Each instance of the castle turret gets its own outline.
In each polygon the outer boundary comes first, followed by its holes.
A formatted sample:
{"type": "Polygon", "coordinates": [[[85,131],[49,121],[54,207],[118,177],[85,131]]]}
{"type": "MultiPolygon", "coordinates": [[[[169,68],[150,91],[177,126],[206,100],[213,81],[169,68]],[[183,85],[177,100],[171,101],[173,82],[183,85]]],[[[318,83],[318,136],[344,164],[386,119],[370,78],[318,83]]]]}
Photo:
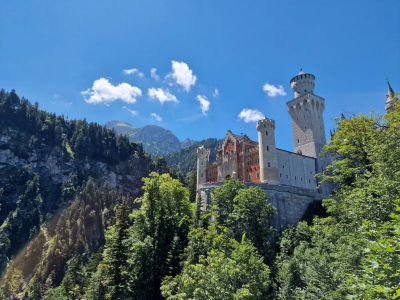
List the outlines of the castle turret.
{"type": "Polygon", "coordinates": [[[209,159],[210,154],[210,150],[204,147],[205,146],[200,146],[197,150],[197,187],[198,189],[200,184],[206,183],[206,171],[209,159]]]}
{"type": "Polygon", "coordinates": [[[265,118],[257,122],[257,126],[259,147],[260,180],[262,183],[279,184],[279,180],[278,167],[276,146],[275,139],[275,121],[264,117],[265,118]]]}
{"type": "Polygon", "coordinates": [[[290,84],[291,82],[291,87],[294,93],[295,97],[296,98],[302,95],[309,93],[313,93],[315,85],[315,76],[311,74],[307,74],[303,71],[301,70],[299,74],[291,79],[290,84]]]}
{"type": "Polygon", "coordinates": [[[399,100],[397,98],[396,100],[395,94],[393,90],[390,85],[389,80],[388,83],[388,91],[386,95],[386,103],[385,107],[386,113],[388,113],[392,112],[394,108],[394,104],[399,100]]]}

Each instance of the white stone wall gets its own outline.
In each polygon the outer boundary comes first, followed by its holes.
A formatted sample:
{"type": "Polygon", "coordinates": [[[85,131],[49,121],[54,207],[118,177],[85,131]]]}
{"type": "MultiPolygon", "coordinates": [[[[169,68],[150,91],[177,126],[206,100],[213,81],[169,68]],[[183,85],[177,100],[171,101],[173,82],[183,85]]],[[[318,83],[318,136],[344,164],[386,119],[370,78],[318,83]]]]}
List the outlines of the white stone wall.
{"type": "Polygon", "coordinates": [[[285,185],[305,188],[313,190],[317,189],[317,182],[315,177],[316,173],[316,159],[308,157],[289,152],[277,148],[277,155],[279,175],[280,184],[285,185]]]}

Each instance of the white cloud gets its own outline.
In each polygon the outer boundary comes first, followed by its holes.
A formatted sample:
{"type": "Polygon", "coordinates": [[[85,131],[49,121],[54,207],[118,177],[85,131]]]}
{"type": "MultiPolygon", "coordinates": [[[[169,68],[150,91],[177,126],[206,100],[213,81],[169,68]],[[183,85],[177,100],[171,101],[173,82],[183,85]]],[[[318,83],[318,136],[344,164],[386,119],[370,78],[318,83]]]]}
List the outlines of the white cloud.
{"type": "Polygon", "coordinates": [[[150,116],[156,120],[160,122],[162,121],[162,118],[158,115],[156,113],[152,113],[150,116]]]}
{"type": "Polygon", "coordinates": [[[219,89],[217,88],[216,87],[213,93],[213,96],[216,97],[220,96],[219,95],[219,89]]]}
{"type": "Polygon", "coordinates": [[[208,111],[210,106],[210,101],[208,101],[208,100],[205,96],[201,95],[197,95],[196,99],[200,102],[201,107],[202,111],[202,112],[205,116],[208,111]]]}
{"type": "Polygon", "coordinates": [[[140,72],[138,69],[134,68],[130,69],[125,69],[124,68],[123,73],[128,75],[131,74],[138,74],[139,77],[143,77],[144,75],[144,73],[140,72]]]}
{"type": "Polygon", "coordinates": [[[125,106],[121,107],[125,110],[126,110],[132,114],[133,116],[137,116],[139,113],[136,111],[128,108],[128,107],[125,106]]]}
{"type": "Polygon", "coordinates": [[[148,96],[152,99],[153,99],[157,98],[160,102],[162,104],[165,102],[179,102],[176,97],[176,96],[170,93],[168,89],[163,90],[162,88],[157,88],[159,89],[154,88],[150,88],[148,91],[148,96]]]}
{"type": "Polygon", "coordinates": [[[172,85],[171,79],[177,84],[181,86],[188,92],[189,92],[191,87],[195,84],[197,78],[194,74],[193,76],[193,71],[189,69],[188,65],[184,62],[182,62],[172,61],[172,72],[166,75],[166,79],[170,86],[171,85],[172,85]]]}
{"type": "Polygon", "coordinates": [[[103,103],[107,105],[111,102],[115,101],[119,99],[129,104],[132,104],[136,102],[136,98],[142,96],[142,91],[138,87],[132,86],[127,83],[122,83],[115,86],[110,83],[108,79],[104,78],[99,79],[94,81],[93,86],[85,91],[80,93],[85,96],[87,95],[91,96],[89,98],[85,97],[85,102],[92,104],[96,104],[103,103]]]}
{"type": "Polygon", "coordinates": [[[152,68],[150,71],[151,75],[151,77],[157,81],[159,81],[160,77],[157,73],[157,69],[156,68],[152,68]]]}
{"type": "Polygon", "coordinates": [[[248,123],[252,122],[256,122],[264,118],[264,116],[260,111],[251,109],[243,109],[238,116],[241,119],[245,122],[248,123]]]}
{"type": "Polygon", "coordinates": [[[266,91],[268,96],[271,97],[275,97],[279,95],[281,96],[285,96],[286,94],[282,85],[280,85],[277,87],[268,83],[267,83],[263,85],[263,90],[266,91]]]}

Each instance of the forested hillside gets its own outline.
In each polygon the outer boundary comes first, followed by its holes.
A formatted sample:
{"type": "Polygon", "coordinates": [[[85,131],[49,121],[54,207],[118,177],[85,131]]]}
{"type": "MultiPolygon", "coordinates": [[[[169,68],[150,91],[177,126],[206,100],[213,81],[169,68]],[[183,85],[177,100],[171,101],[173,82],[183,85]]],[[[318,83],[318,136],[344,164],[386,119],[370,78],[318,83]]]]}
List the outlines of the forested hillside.
{"type": "MultiPolygon", "coordinates": [[[[13,91],[8,93],[1,89],[0,94],[0,239],[0,269],[2,274],[8,262],[37,234],[39,238],[50,238],[52,231],[46,227],[48,223],[55,222],[56,214],[67,205],[70,210],[74,210],[74,197],[85,189],[88,179],[92,188],[98,189],[107,181],[111,187],[133,197],[140,195],[142,183],[141,179],[157,168],[140,144],[130,143],[125,136],[119,136],[113,131],[97,124],[79,120],[68,121],[63,117],[40,110],[37,103],[32,105],[26,98],[21,98],[13,91]]],[[[104,240],[102,233],[103,227],[94,229],[83,226],[87,222],[94,222],[89,215],[101,213],[105,209],[110,210],[109,215],[113,215],[112,208],[119,202],[112,198],[100,208],[81,207],[82,211],[74,211],[73,214],[83,214],[82,223],[76,224],[77,219],[63,220],[71,225],[58,221],[59,228],[74,227],[79,228],[80,234],[90,236],[89,241],[81,240],[80,252],[83,248],[95,249],[103,244],[104,240]]],[[[65,260],[56,261],[60,269],[50,271],[62,277],[65,260]]],[[[69,258],[69,254],[78,252],[69,248],[63,254],[65,259],[69,258]]],[[[25,279],[33,274],[24,270],[25,279]]],[[[69,246],[62,241],[64,247],[69,246]]],[[[34,259],[30,262],[39,262],[34,259]]],[[[106,225],[108,221],[100,224],[106,225]]],[[[34,264],[28,263],[32,268],[34,264]]]]}
{"type": "Polygon", "coordinates": [[[172,168],[185,174],[192,171],[196,171],[197,157],[197,150],[199,146],[203,145],[211,151],[210,157],[210,161],[214,161],[216,158],[218,148],[222,145],[222,140],[217,139],[213,138],[210,138],[199,142],[174,153],[164,155],[168,165],[172,168]]]}
{"type": "Polygon", "coordinates": [[[8,94],[3,91],[1,95],[2,123],[7,117],[5,111],[13,116],[2,128],[1,151],[13,159],[1,161],[1,170],[12,170],[10,162],[16,165],[15,173],[2,177],[1,186],[7,209],[1,228],[0,243],[4,259],[12,259],[0,284],[0,299],[44,299],[48,300],[83,299],[315,299],[399,299],[400,292],[400,105],[388,115],[361,115],[337,121],[337,129],[329,145],[324,148],[337,159],[323,175],[323,180],[336,182],[336,189],[333,197],[322,202],[326,211],[288,228],[279,237],[270,222],[276,211],[268,202],[265,192],[258,187],[247,188],[239,181],[227,180],[224,185],[212,191],[210,208],[205,212],[200,211],[200,199],[191,204],[188,188],[168,174],[148,173],[152,170],[164,173],[169,171],[163,159],[151,160],[137,144],[130,144],[125,137],[116,137],[113,131],[81,121],[67,121],[54,115],[54,126],[51,116],[17,97],[14,92],[8,94]],[[42,154],[57,148],[68,156],[58,158],[52,169],[64,170],[65,161],[78,170],[61,181],[58,192],[49,193],[58,188],[51,182],[50,169],[43,164],[42,154]],[[101,139],[108,138],[100,153],[95,149],[81,153],[74,137],[86,126],[97,132],[86,131],[81,137],[99,145],[101,139]],[[22,132],[37,139],[34,165],[30,155],[22,157],[28,146],[20,136],[22,132]],[[57,143],[44,134],[46,128],[56,128],[62,119],[65,123],[61,127],[61,142],[57,143]],[[99,162],[106,164],[103,173],[80,171],[99,162]],[[31,122],[40,120],[34,131],[24,126],[19,113],[31,122]],[[22,247],[29,238],[31,242],[14,258],[9,252],[22,247]],[[88,173],[98,175],[91,180],[88,173]]]}

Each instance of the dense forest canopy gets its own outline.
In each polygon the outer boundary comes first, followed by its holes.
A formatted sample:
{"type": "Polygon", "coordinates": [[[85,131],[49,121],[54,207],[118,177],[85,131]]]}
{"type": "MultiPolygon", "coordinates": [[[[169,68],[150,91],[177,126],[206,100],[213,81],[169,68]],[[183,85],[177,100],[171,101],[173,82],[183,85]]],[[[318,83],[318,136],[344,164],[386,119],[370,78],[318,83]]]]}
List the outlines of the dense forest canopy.
{"type": "Polygon", "coordinates": [[[322,180],[334,182],[336,187],[333,197],[322,202],[323,211],[294,226],[286,228],[280,236],[271,226],[271,219],[276,212],[268,202],[265,192],[257,187],[246,188],[241,182],[231,179],[212,191],[210,205],[206,211],[200,210],[202,200],[193,193],[195,174],[190,172],[187,178],[189,189],[184,186],[178,176],[171,176],[165,158],[156,158],[153,162],[138,145],[126,142],[126,137],[116,137],[115,133],[98,125],[92,125],[95,134],[88,129],[91,125],[84,121],[66,121],[61,117],[54,116],[54,125],[50,115],[27,103],[25,109],[21,108],[25,100],[16,100],[16,93],[1,93],[1,119],[2,132],[16,130],[27,133],[26,140],[38,139],[32,151],[50,145],[65,150],[68,156],[60,158],[79,165],[86,161],[95,160],[106,163],[108,169],[104,178],[95,172],[84,172],[79,169],[60,185],[58,194],[48,192],[48,187],[40,182],[42,174],[33,168],[19,168],[13,179],[21,185],[18,189],[11,190],[3,177],[0,193],[6,200],[18,196],[14,206],[9,205],[0,230],[0,245],[4,255],[9,260],[7,270],[0,284],[0,297],[6,299],[262,299],[399,299],[400,292],[400,105],[396,106],[394,111],[385,115],[374,114],[357,116],[337,121],[336,133],[324,150],[334,156],[335,160],[322,176],[322,180]],[[111,171],[117,174],[134,174],[136,186],[141,188],[141,192],[124,189],[122,182],[109,175],[111,171]],[[66,207],[57,216],[47,219],[44,213],[44,204],[50,201],[58,207],[66,207]],[[101,139],[106,140],[103,150],[95,149],[79,154],[79,143],[102,144],[101,139]],[[32,240],[19,256],[12,256],[8,251],[22,247],[21,237],[32,240]],[[34,131],[25,128],[18,113],[37,123],[34,131]],[[56,128],[63,119],[60,135],[47,128],[56,128]],[[5,125],[6,112],[16,116],[5,125]],[[83,140],[76,145],[81,131],[83,140]],[[23,221],[16,224],[16,216],[23,221]],[[57,142],[55,136],[63,137],[57,142]]]}

